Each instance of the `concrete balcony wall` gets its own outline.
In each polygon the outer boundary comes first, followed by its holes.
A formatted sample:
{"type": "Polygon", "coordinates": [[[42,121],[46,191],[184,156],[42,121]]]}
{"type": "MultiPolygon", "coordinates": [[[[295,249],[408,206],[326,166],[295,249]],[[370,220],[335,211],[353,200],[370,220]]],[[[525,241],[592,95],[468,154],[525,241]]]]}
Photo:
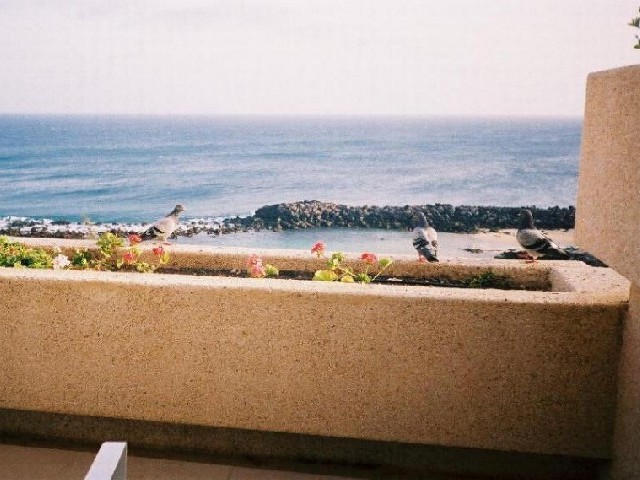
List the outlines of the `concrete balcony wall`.
{"type": "Polygon", "coordinates": [[[607,263],[635,284],[640,286],[640,64],[607,71],[592,73],[587,80],[585,112],[582,140],[576,220],[576,242],[607,263]]]}
{"type": "Polygon", "coordinates": [[[626,479],[640,478],[640,352],[640,252],[640,64],[591,74],[587,81],[585,113],[581,157],[576,225],[576,240],[582,247],[591,251],[632,282],[629,313],[626,317],[619,375],[619,399],[614,446],[613,478],[626,479]]]}
{"type": "MultiPolygon", "coordinates": [[[[447,263],[434,268],[459,272],[487,268],[512,270],[524,278],[539,277],[551,283],[552,291],[510,291],[309,282],[293,280],[198,277],[184,275],[0,269],[0,307],[4,347],[0,354],[0,408],[9,409],[373,440],[595,458],[610,458],[616,395],[621,321],[627,307],[628,282],[609,269],[593,268],[577,262],[541,262],[537,267],[512,261],[479,264],[447,263]]],[[[193,262],[194,255],[212,265],[229,265],[246,257],[246,253],[172,247],[175,263],[193,262]]],[[[433,267],[418,265],[413,257],[396,261],[396,271],[433,267]]],[[[288,256],[271,255],[274,263],[294,262],[302,254],[292,251],[288,256]]]]}

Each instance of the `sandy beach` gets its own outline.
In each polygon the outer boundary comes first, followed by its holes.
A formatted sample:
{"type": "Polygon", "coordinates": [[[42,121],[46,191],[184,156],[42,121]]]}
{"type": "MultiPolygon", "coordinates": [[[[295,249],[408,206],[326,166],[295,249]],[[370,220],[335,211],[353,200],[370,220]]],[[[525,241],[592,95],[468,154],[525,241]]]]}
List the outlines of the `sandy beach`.
{"type": "MultiPolygon", "coordinates": [[[[313,228],[309,229],[275,232],[263,230],[224,234],[216,236],[201,234],[190,237],[180,237],[174,242],[178,244],[203,245],[226,247],[238,247],[262,249],[267,248],[307,250],[317,241],[325,241],[328,252],[339,251],[346,253],[372,252],[381,255],[415,254],[411,239],[411,233],[393,230],[328,228],[313,228]]],[[[491,258],[500,253],[510,250],[521,250],[515,238],[516,229],[506,229],[497,231],[486,231],[472,234],[439,232],[439,258],[444,259],[467,258],[491,258]]],[[[574,246],[574,229],[545,231],[559,246],[574,246]]]]}
{"type": "MultiPolygon", "coordinates": [[[[191,234],[191,223],[182,223],[177,232],[177,237],[170,240],[177,245],[198,245],[218,247],[236,247],[262,249],[280,249],[309,250],[313,244],[319,241],[325,242],[328,251],[358,254],[368,252],[384,255],[415,254],[412,242],[412,233],[407,230],[373,228],[319,227],[291,229],[276,231],[269,229],[254,229],[250,228],[219,234],[206,232],[220,232],[220,228],[203,228],[200,233],[191,234]]],[[[521,250],[515,238],[516,228],[494,230],[484,229],[475,233],[439,232],[439,259],[476,258],[492,258],[496,255],[511,250],[521,250]]],[[[11,219],[4,219],[0,224],[0,235],[32,237],[94,238],[103,233],[114,229],[124,236],[128,232],[141,232],[149,226],[141,224],[103,224],[87,226],[80,223],[54,224],[49,221],[43,221],[12,229],[8,228],[11,219]]],[[[574,229],[558,229],[548,230],[540,229],[562,247],[574,246],[574,229]]]]}

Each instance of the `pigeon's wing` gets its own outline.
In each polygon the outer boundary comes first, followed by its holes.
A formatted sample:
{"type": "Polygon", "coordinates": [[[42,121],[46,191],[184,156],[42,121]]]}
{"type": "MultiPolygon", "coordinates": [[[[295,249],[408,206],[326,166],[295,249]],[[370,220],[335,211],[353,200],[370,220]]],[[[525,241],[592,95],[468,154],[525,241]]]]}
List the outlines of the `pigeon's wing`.
{"type": "Polygon", "coordinates": [[[522,247],[527,250],[542,254],[547,254],[568,255],[564,251],[549,238],[545,236],[542,232],[536,229],[521,229],[516,233],[516,238],[522,247]]]}
{"type": "Polygon", "coordinates": [[[177,227],[177,217],[173,215],[169,215],[162,218],[157,221],[145,231],[141,235],[141,239],[144,240],[158,239],[165,240],[170,236],[177,227]]]}
{"type": "Polygon", "coordinates": [[[428,227],[425,232],[426,237],[430,244],[436,249],[438,248],[438,235],[436,231],[433,227],[428,227]]]}
{"type": "Polygon", "coordinates": [[[429,261],[436,262],[437,261],[437,235],[434,229],[430,227],[426,229],[419,227],[415,227],[413,234],[413,245],[420,255],[429,261]],[[435,244],[432,242],[435,241],[435,244]]]}
{"type": "Polygon", "coordinates": [[[516,233],[516,238],[519,243],[523,248],[537,251],[538,249],[542,248],[550,242],[550,240],[542,234],[543,233],[536,229],[521,229],[516,233]]]}
{"type": "Polygon", "coordinates": [[[154,223],[153,228],[157,231],[161,232],[163,234],[169,235],[176,229],[177,225],[177,220],[175,216],[171,215],[163,218],[154,223]]]}
{"type": "Polygon", "coordinates": [[[157,238],[161,233],[160,231],[156,229],[154,225],[153,225],[139,235],[140,236],[142,241],[157,238]]]}

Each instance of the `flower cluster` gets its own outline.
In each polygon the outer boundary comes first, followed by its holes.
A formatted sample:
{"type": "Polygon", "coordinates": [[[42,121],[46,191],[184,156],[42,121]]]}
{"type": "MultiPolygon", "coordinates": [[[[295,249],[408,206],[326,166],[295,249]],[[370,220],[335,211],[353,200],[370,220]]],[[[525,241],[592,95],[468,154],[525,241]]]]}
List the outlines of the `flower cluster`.
{"type": "Polygon", "coordinates": [[[82,250],[77,250],[71,260],[71,266],[78,268],[90,268],[100,270],[134,270],[143,273],[153,272],[159,267],[169,262],[169,256],[162,246],[154,247],[152,250],[154,262],[152,263],[141,261],[140,258],[142,253],[138,245],[143,241],[138,234],[130,234],[127,238],[128,246],[121,254],[121,250],[125,247],[125,243],[123,239],[112,233],[108,232],[101,235],[98,239],[98,252],[82,250]]]}
{"type": "Polygon", "coordinates": [[[156,263],[150,263],[141,261],[140,258],[141,252],[138,246],[142,240],[138,234],[130,234],[128,237],[129,246],[120,259],[116,261],[116,265],[117,269],[121,269],[125,268],[134,269],[139,272],[145,273],[154,271],[159,267],[168,263],[169,259],[169,255],[162,246],[157,246],[152,249],[153,257],[156,261],[156,263]]]}
{"type": "Polygon", "coordinates": [[[268,264],[263,264],[263,261],[261,257],[253,253],[248,259],[246,263],[247,269],[247,273],[250,277],[254,278],[273,277],[278,276],[279,272],[277,268],[272,265],[268,264]]]}
{"type": "Polygon", "coordinates": [[[168,263],[170,257],[161,245],[152,249],[153,257],[153,263],[141,261],[141,251],[138,245],[141,241],[139,235],[133,234],[128,237],[129,246],[125,251],[119,254],[124,245],[124,240],[112,233],[104,233],[97,239],[97,249],[76,249],[70,258],[63,254],[59,248],[51,249],[29,247],[16,242],[11,242],[5,237],[0,237],[0,266],[7,266],[19,268],[52,268],[56,270],[68,269],[81,270],[85,269],[102,270],[134,270],[140,272],[151,272],[168,263]]]}
{"type": "MultiPolygon", "coordinates": [[[[364,265],[364,271],[356,271],[351,267],[344,264],[345,260],[345,255],[341,252],[334,252],[328,260],[326,269],[317,270],[314,275],[313,280],[320,281],[333,281],[366,283],[370,283],[376,280],[383,271],[392,264],[392,260],[387,258],[379,259],[375,254],[367,252],[361,254],[360,260],[364,265]],[[379,268],[376,274],[372,277],[369,270],[375,265],[379,268]]],[[[324,242],[316,242],[311,249],[311,253],[318,257],[322,257],[326,249],[324,242]]]]}

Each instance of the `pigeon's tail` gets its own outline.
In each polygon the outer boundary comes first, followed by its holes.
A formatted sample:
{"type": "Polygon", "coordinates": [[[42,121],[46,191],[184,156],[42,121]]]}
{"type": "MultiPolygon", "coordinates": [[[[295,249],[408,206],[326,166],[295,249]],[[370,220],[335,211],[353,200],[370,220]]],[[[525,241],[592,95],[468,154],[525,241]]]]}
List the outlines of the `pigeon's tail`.
{"type": "Polygon", "coordinates": [[[422,255],[427,261],[432,262],[440,262],[437,258],[435,249],[433,247],[426,239],[422,238],[417,238],[413,241],[413,245],[420,255],[422,255]]]}
{"type": "Polygon", "coordinates": [[[538,251],[539,253],[545,255],[547,258],[568,259],[572,257],[565,251],[561,248],[552,246],[547,248],[544,248],[538,251]]]}

